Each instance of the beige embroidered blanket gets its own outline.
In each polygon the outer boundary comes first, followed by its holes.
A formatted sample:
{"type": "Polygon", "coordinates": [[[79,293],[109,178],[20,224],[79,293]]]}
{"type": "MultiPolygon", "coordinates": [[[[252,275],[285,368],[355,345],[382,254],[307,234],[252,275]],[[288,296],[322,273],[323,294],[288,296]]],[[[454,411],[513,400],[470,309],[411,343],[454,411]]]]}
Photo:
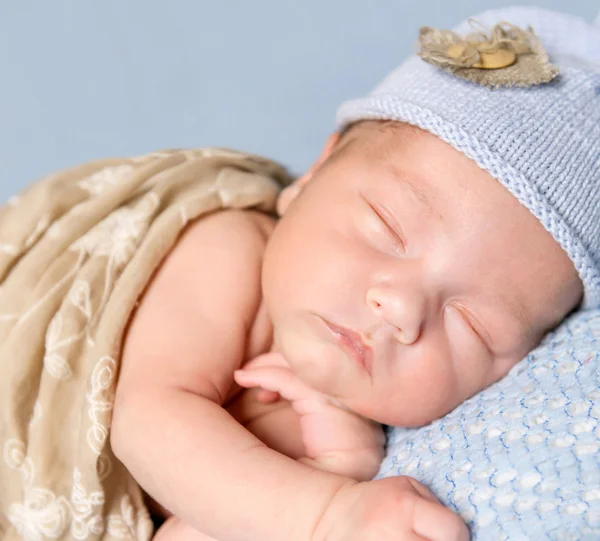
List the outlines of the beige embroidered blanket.
{"type": "Polygon", "coordinates": [[[188,151],[166,151],[136,158],[98,161],[53,175],[35,184],[0,208],[0,534],[2,541],[81,540],[148,540],[152,535],[152,525],[139,487],[111,452],[108,438],[124,328],[137,300],[151,276],[189,221],[221,208],[255,208],[272,213],[280,187],[291,180],[281,166],[257,157],[221,149],[201,149],[188,151]]]}

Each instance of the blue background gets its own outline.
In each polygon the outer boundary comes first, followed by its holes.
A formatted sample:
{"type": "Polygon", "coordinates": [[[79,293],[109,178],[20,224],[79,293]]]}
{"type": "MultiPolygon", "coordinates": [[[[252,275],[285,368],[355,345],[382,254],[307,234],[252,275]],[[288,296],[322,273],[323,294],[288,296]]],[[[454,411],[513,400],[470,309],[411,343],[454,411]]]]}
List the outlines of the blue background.
{"type": "MultiPolygon", "coordinates": [[[[451,27],[465,18],[486,9],[532,2],[462,0],[213,0],[0,0],[0,201],[43,174],[94,158],[138,154],[162,148],[208,146],[228,146],[266,155],[282,162],[298,174],[311,163],[334,125],[334,111],[341,101],[367,92],[411,51],[420,25],[451,27]]],[[[565,10],[592,20],[600,7],[597,0],[538,0],[537,4],[550,9],[565,10]]]]}

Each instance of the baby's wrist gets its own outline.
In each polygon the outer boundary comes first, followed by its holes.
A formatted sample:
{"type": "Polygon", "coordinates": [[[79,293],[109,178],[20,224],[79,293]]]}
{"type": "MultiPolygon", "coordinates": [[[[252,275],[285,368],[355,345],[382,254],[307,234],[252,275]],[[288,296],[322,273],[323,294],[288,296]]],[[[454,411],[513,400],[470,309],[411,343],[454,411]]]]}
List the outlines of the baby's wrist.
{"type": "Polygon", "coordinates": [[[359,495],[355,488],[360,483],[352,479],[347,479],[332,493],[331,497],[322,511],[319,518],[316,523],[309,541],[329,541],[336,538],[336,532],[339,526],[340,521],[347,517],[348,510],[352,508],[359,495]]]}
{"type": "Polygon", "coordinates": [[[364,481],[372,480],[378,472],[383,458],[383,449],[373,448],[354,449],[335,451],[330,451],[322,455],[311,457],[302,457],[297,460],[299,462],[319,470],[326,471],[350,478],[359,482],[364,481]]]}

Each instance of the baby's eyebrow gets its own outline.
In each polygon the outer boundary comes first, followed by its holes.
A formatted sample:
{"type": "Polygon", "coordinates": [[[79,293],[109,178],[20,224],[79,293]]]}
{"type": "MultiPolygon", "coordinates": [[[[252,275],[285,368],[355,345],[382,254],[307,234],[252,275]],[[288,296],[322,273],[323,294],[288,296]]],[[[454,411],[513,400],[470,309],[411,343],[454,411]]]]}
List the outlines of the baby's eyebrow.
{"type": "Polygon", "coordinates": [[[437,209],[434,203],[436,198],[432,191],[424,188],[427,182],[424,178],[413,172],[409,172],[398,168],[395,164],[388,160],[383,160],[383,167],[391,174],[398,183],[408,188],[417,200],[421,202],[423,207],[431,217],[442,220],[442,215],[437,209]]]}

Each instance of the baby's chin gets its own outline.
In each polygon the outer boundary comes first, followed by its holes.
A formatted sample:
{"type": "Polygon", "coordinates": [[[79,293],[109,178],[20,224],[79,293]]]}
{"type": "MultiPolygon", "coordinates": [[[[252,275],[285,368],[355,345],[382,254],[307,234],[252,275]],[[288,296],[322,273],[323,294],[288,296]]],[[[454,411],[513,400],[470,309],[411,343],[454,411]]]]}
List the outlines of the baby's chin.
{"type": "Polygon", "coordinates": [[[323,340],[302,338],[293,336],[283,337],[279,345],[285,358],[298,377],[307,385],[318,392],[332,396],[342,396],[356,392],[365,382],[368,374],[362,374],[360,367],[334,343],[323,340]]]}
{"type": "Polygon", "coordinates": [[[396,394],[389,397],[384,396],[383,391],[372,393],[357,394],[347,401],[343,401],[344,405],[359,415],[385,425],[407,428],[416,428],[428,425],[442,418],[453,411],[462,402],[458,397],[450,403],[439,403],[439,395],[429,395],[421,394],[419,398],[422,404],[416,404],[413,397],[407,397],[405,401],[396,394]]]}
{"type": "Polygon", "coordinates": [[[381,424],[390,426],[406,428],[418,428],[428,425],[444,416],[444,414],[431,415],[427,413],[418,412],[409,410],[401,411],[397,411],[381,409],[381,405],[378,405],[376,411],[362,405],[355,408],[349,407],[356,413],[364,417],[375,421],[381,424]]]}

